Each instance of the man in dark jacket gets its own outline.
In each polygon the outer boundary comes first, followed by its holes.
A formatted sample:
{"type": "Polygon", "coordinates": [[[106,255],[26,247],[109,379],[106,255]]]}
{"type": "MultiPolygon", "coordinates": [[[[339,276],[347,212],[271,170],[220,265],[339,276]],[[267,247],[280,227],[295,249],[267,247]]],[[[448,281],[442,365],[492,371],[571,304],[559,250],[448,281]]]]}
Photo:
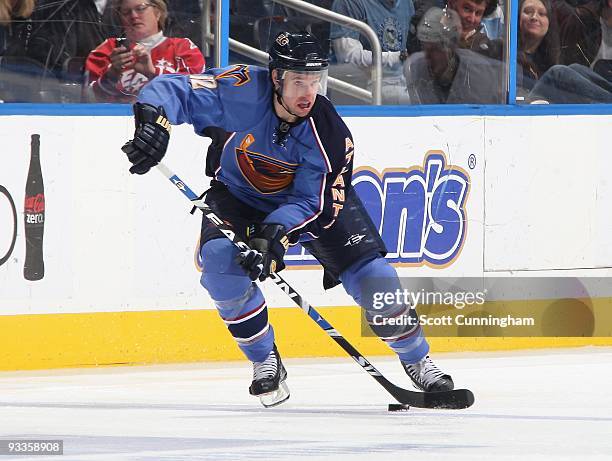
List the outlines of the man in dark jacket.
{"type": "Polygon", "coordinates": [[[502,63],[469,50],[458,48],[461,37],[461,25],[459,15],[453,10],[449,8],[442,9],[433,7],[422,18],[417,30],[417,35],[424,51],[413,54],[407,61],[404,68],[411,104],[499,104],[504,102],[502,75],[502,63]]]}
{"type": "Polygon", "coordinates": [[[503,44],[502,40],[492,40],[487,36],[482,23],[482,19],[495,11],[498,4],[498,0],[448,0],[448,7],[457,12],[461,20],[462,32],[458,48],[471,50],[487,57],[501,60],[503,56],[503,44]]]}
{"type": "Polygon", "coordinates": [[[71,60],[75,58],[85,58],[88,54],[107,38],[117,34],[117,30],[113,23],[109,1],[101,13],[93,0],[42,0],[37,5],[31,17],[31,22],[22,33],[21,40],[24,56],[37,62],[44,68],[46,73],[57,78],[64,78],[66,72],[70,67],[71,60]]]}
{"type": "Polygon", "coordinates": [[[567,65],[575,63],[585,66],[591,66],[601,43],[601,31],[600,18],[602,10],[606,2],[599,0],[552,0],[553,9],[559,26],[561,45],[561,56],[560,63],[567,65]]]}

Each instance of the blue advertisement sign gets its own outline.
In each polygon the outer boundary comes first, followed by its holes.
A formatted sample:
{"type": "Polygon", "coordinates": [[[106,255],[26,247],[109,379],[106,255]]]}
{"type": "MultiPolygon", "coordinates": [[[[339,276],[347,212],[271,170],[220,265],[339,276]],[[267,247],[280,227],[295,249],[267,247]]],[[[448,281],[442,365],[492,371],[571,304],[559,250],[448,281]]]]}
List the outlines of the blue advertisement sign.
{"type": "MultiPolygon", "coordinates": [[[[443,151],[430,151],[425,157],[422,166],[386,169],[381,173],[369,167],[363,167],[356,170],[353,176],[353,185],[377,227],[388,249],[387,259],[393,263],[421,266],[444,267],[453,263],[459,255],[466,239],[467,229],[466,203],[469,195],[470,179],[468,173],[459,167],[448,164],[443,151]]],[[[316,260],[304,249],[299,245],[290,248],[285,258],[287,265],[317,265],[316,260]]]]}

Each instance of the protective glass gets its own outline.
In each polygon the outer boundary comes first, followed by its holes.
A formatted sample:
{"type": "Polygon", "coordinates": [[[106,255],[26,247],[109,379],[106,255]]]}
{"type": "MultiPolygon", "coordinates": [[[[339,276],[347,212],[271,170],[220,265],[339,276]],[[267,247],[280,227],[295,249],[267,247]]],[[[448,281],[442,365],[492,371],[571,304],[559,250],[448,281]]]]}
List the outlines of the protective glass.
{"type": "Polygon", "coordinates": [[[325,96],[327,91],[327,87],[328,69],[310,72],[288,71],[284,71],[280,72],[280,78],[282,86],[282,93],[284,97],[300,97],[312,94],[320,94],[325,96]]]}

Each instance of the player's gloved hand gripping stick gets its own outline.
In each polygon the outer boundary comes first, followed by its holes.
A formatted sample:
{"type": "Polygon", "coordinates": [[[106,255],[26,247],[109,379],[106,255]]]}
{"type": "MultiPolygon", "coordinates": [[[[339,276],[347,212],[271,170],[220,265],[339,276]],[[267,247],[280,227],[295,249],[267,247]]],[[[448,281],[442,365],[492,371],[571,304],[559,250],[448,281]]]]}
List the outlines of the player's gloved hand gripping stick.
{"type": "Polygon", "coordinates": [[[169,142],[171,126],[167,119],[163,107],[155,107],[149,104],[135,103],[133,107],[135,118],[135,131],[133,140],[128,141],[122,148],[132,165],[129,171],[133,174],[145,174],[164,157],[169,142]]]}
{"type": "MultiPolygon", "coordinates": [[[[474,401],[474,395],[468,390],[462,389],[440,392],[422,392],[406,390],[395,385],[388,380],[359,352],[339,333],[277,273],[271,272],[267,276],[295,302],[313,320],[368,373],[380,384],[401,404],[422,408],[462,409],[471,406],[474,401]]],[[[193,206],[201,210],[207,219],[213,224],[245,254],[252,250],[247,244],[240,240],[237,236],[208,206],[203,199],[199,198],[180,178],[165,165],[159,161],[156,168],[167,178],[191,201],[193,206]]]]}
{"type": "Polygon", "coordinates": [[[285,268],[283,258],[289,246],[289,240],[282,225],[278,224],[261,224],[250,226],[247,231],[249,251],[243,251],[238,256],[238,262],[242,266],[253,281],[258,279],[263,282],[273,273],[278,272],[285,268]]]}

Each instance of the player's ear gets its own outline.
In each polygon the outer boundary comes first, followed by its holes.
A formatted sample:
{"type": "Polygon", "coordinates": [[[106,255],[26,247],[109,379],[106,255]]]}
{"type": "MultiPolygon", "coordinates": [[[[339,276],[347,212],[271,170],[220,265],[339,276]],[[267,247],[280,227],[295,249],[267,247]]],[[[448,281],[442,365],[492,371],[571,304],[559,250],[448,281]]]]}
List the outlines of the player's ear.
{"type": "Polygon", "coordinates": [[[278,89],[279,89],[281,85],[278,75],[278,71],[277,69],[273,69],[271,75],[272,80],[275,88],[278,89]]]}

